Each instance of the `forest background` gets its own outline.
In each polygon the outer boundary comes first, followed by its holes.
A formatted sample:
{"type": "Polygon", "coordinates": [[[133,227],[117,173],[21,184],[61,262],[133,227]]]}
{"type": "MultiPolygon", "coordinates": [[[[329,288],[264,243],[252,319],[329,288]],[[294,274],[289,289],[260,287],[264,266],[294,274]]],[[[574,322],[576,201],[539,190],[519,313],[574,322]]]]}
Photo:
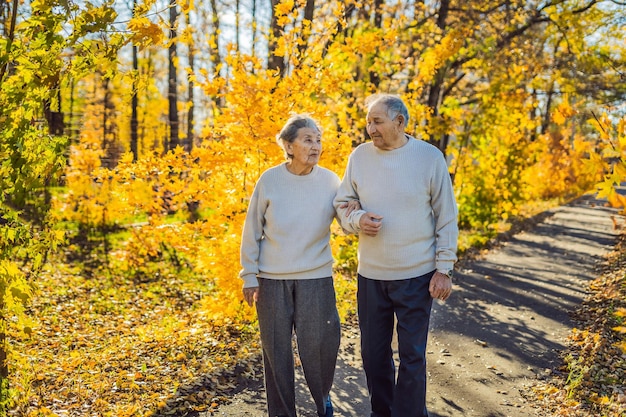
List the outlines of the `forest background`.
{"type": "MultiPolygon", "coordinates": [[[[208,376],[191,395],[184,395],[186,383],[241,362],[258,350],[253,310],[242,302],[239,268],[239,238],[249,196],[260,173],[284,159],[274,138],[289,115],[306,111],[322,125],[324,151],[320,164],[342,175],[350,150],[366,140],[363,99],[374,92],[400,94],[409,105],[411,122],[407,132],[437,145],[448,159],[460,210],[461,252],[481,245],[519,219],[592,190],[623,208],[625,199],[613,188],[626,178],[626,71],[626,5],[620,0],[463,1],[371,0],[205,0],[137,1],[8,0],[0,2],[0,398],[1,412],[16,415],[143,415],[197,412],[217,408],[222,378],[208,376]]],[[[342,318],[353,313],[356,238],[334,231],[332,241],[336,261],[338,299],[342,318]]],[[[615,309],[614,322],[622,323],[625,311],[615,309]]],[[[615,402],[608,394],[601,401],[615,402]]]]}

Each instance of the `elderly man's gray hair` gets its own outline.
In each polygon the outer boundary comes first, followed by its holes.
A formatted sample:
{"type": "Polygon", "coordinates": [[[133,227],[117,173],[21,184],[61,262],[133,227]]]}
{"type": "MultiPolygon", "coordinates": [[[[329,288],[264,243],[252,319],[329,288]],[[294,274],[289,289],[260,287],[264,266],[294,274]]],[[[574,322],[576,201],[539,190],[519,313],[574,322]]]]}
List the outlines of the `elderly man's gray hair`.
{"type": "Polygon", "coordinates": [[[389,94],[376,94],[367,98],[365,102],[367,107],[368,112],[375,104],[381,103],[386,106],[386,111],[388,116],[391,120],[395,119],[398,115],[402,115],[404,119],[404,125],[407,126],[409,119],[408,109],[401,98],[397,96],[389,94]]]}

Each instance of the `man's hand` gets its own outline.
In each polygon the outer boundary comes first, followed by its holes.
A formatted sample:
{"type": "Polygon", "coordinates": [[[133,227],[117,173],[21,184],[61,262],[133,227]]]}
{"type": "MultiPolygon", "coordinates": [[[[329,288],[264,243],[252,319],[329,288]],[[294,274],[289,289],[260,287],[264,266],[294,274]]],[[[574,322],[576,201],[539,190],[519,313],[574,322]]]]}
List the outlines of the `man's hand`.
{"type": "Polygon", "coordinates": [[[452,285],[451,278],[446,275],[439,272],[435,272],[430,282],[429,289],[431,296],[434,298],[440,299],[442,301],[446,301],[450,295],[452,290],[452,285]]]}
{"type": "Polygon", "coordinates": [[[374,237],[377,235],[379,231],[382,226],[382,221],[383,217],[379,215],[369,212],[364,213],[359,220],[360,229],[363,234],[374,237]]]}
{"type": "Polygon", "coordinates": [[[247,303],[249,306],[253,306],[254,303],[258,301],[259,286],[256,287],[244,288],[243,287],[243,292],[244,298],[247,303]]]}

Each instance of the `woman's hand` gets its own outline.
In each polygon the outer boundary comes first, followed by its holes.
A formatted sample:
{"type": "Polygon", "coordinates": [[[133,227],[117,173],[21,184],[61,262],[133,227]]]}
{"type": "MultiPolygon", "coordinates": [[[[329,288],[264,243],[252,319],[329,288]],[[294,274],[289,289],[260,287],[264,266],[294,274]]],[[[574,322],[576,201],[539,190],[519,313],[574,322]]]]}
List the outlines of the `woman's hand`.
{"type": "Polygon", "coordinates": [[[344,209],[346,209],[345,216],[347,217],[354,211],[363,209],[362,208],[359,200],[351,200],[349,201],[344,203],[339,206],[339,208],[344,209]]]}
{"type": "Polygon", "coordinates": [[[253,306],[254,303],[258,301],[258,296],[259,288],[258,286],[256,287],[243,288],[243,292],[244,298],[247,303],[249,306],[253,306]]]}

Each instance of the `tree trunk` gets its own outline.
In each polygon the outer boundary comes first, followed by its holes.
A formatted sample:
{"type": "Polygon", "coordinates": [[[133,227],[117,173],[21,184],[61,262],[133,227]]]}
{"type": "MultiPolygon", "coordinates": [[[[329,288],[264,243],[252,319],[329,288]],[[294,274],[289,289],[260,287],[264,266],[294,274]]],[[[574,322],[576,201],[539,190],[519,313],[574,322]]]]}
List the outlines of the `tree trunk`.
{"type": "Polygon", "coordinates": [[[58,82],[54,87],[58,90],[58,96],[57,101],[58,111],[52,111],[52,100],[48,98],[44,99],[43,108],[44,116],[48,124],[49,131],[50,135],[57,136],[63,135],[65,130],[64,115],[61,109],[61,102],[60,87],[58,82]]]}
{"type": "MultiPolygon", "coordinates": [[[[375,0],[374,5],[374,24],[376,28],[381,29],[382,27],[382,13],[383,15],[382,7],[384,4],[384,0],[375,0]]],[[[369,77],[370,83],[374,86],[377,91],[381,81],[380,74],[376,71],[369,71],[369,77]]]]}
{"type": "MultiPolygon", "coordinates": [[[[10,399],[9,384],[9,370],[7,360],[7,345],[6,334],[0,330],[0,415],[6,415],[7,411],[5,404],[8,404],[10,399]]],[[[2,23],[2,35],[6,37],[7,41],[6,48],[7,53],[10,49],[13,40],[17,14],[18,0],[13,0],[11,9],[6,1],[3,6],[0,6],[0,12],[4,6],[8,8],[9,19],[8,28],[5,18],[4,20],[5,13],[2,13],[3,20],[2,23]]],[[[0,296],[0,318],[1,328],[7,328],[5,316],[5,296],[3,292],[0,296]]],[[[0,67],[0,88],[9,66],[9,61],[0,67]]],[[[6,220],[0,214],[0,224],[5,224],[6,220]]]]}
{"type": "MultiPolygon", "coordinates": [[[[133,81],[131,101],[131,110],[130,133],[130,146],[134,161],[138,161],[138,101],[137,88],[138,66],[138,48],[133,44],[132,51],[133,73],[133,81]]],[[[136,0],[133,0],[133,13],[134,15],[137,4],[136,0]]]]}
{"type": "MultiPolygon", "coordinates": [[[[307,0],[305,6],[303,19],[306,21],[312,22],[314,14],[315,6],[315,0],[307,0]]],[[[304,55],[308,45],[308,38],[304,32],[304,24],[302,28],[301,38],[301,42],[298,46],[299,57],[300,61],[304,55]]]]}
{"type": "MultiPolygon", "coordinates": [[[[439,115],[438,107],[442,99],[442,90],[445,78],[446,69],[443,65],[437,71],[433,80],[430,86],[427,104],[432,110],[432,118],[436,119],[439,115]]],[[[437,20],[437,25],[444,33],[446,26],[446,22],[449,10],[449,6],[450,0],[441,0],[437,20]]],[[[442,135],[439,139],[433,138],[434,145],[436,146],[445,154],[446,149],[449,141],[449,135],[442,135]]]]}
{"type": "Polygon", "coordinates": [[[279,4],[281,0],[272,0],[271,22],[270,31],[268,62],[268,69],[277,70],[281,78],[285,75],[286,69],[285,60],[283,56],[278,56],[275,54],[277,47],[277,41],[282,35],[283,27],[279,25],[275,11],[275,7],[279,4]]]}
{"type": "Polygon", "coordinates": [[[134,161],[138,161],[138,99],[137,90],[138,64],[137,53],[138,55],[137,46],[132,46],[133,71],[134,73],[132,90],[131,103],[130,140],[130,146],[134,161]]]}
{"type": "MultiPolygon", "coordinates": [[[[104,155],[106,159],[106,150],[109,146],[108,141],[109,134],[108,125],[108,113],[109,91],[108,87],[109,85],[109,80],[105,78],[103,81],[102,86],[104,91],[103,94],[102,107],[102,146],[105,151],[104,155]]],[[[103,165],[106,166],[106,162],[107,161],[102,161],[105,162],[103,165]]]]}
{"type": "MultiPolygon", "coordinates": [[[[214,35],[213,36],[213,42],[214,44],[210,46],[210,57],[215,77],[219,77],[220,73],[219,73],[222,61],[221,62],[220,47],[220,40],[219,36],[220,32],[220,23],[218,7],[216,0],[211,0],[212,16],[212,23],[214,35]]],[[[219,109],[225,105],[223,96],[213,100],[219,109]]]]}
{"type": "Polygon", "coordinates": [[[69,82],[70,82],[70,92],[68,114],[68,118],[69,130],[68,134],[70,138],[70,143],[78,142],[78,128],[76,128],[75,119],[74,109],[75,99],[75,82],[72,77],[69,82]]]}
{"type": "Polygon", "coordinates": [[[338,19],[335,25],[336,29],[334,35],[327,40],[324,46],[322,53],[322,58],[326,57],[327,54],[330,47],[336,40],[338,35],[341,34],[347,38],[348,34],[347,25],[344,25],[344,22],[348,22],[353,14],[357,9],[354,4],[351,4],[345,8],[342,19],[338,19]]]}
{"type": "Polygon", "coordinates": [[[117,127],[115,120],[116,108],[114,100],[112,100],[112,92],[110,89],[110,82],[108,78],[104,78],[103,85],[104,92],[103,97],[103,145],[104,155],[102,161],[102,166],[111,169],[117,165],[121,154],[121,147],[119,143],[117,127]]]}
{"type": "MultiPolygon", "coordinates": [[[[235,30],[236,38],[236,51],[240,53],[240,0],[236,0],[235,5],[235,20],[236,32],[235,30]]],[[[254,42],[252,45],[253,45],[254,48],[254,42]]]]}
{"type": "Polygon", "coordinates": [[[212,21],[214,36],[214,46],[211,47],[211,62],[213,65],[213,69],[215,72],[216,77],[219,75],[218,71],[221,63],[220,48],[219,36],[220,30],[220,25],[219,14],[216,0],[211,0],[212,16],[212,21]]]}
{"type": "Polygon", "coordinates": [[[169,40],[170,38],[169,55],[168,99],[169,107],[169,122],[170,128],[169,149],[172,150],[180,145],[179,136],[179,121],[177,105],[178,100],[177,95],[177,70],[176,65],[177,51],[176,36],[177,38],[176,27],[177,13],[176,0],[170,0],[170,27],[169,40]]]}
{"type": "Polygon", "coordinates": [[[256,49],[255,51],[256,40],[257,29],[258,23],[257,25],[256,7],[257,5],[256,0],[252,0],[252,12],[251,10],[252,23],[251,28],[252,26],[252,41],[251,46],[252,50],[251,52],[251,56],[254,57],[256,56],[256,49]]]}
{"type": "Polygon", "coordinates": [[[552,103],[553,98],[554,94],[554,83],[552,83],[550,87],[549,91],[547,91],[547,95],[545,109],[542,119],[541,128],[540,132],[543,134],[547,133],[550,125],[550,119],[552,103]]]}
{"type": "MultiPolygon", "coordinates": [[[[195,71],[195,51],[193,37],[189,41],[188,59],[189,61],[190,73],[188,79],[188,97],[189,105],[187,117],[187,129],[186,138],[184,146],[185,150],[189,152],[193,149],[194,143],[194,89],[195,85],[193,79],[193,75],[195,71]]],[[[191,28],[190,16],[188,12],[186,15],[187,22],[187,26],[191,28]]]]}
{"type": "MultiPolygon", "coordinates": [[[[9,24],[8,31],[5,32],[7,41],[6,46],[6,52],[8,53],[11,49],[12,43],[14,39],[15,29],[16,25],[16,21],[18,10],[18,0],[13,0],[12,7],[9,12],[10,14],[9,24]]],[[[1,87],[6,73],[7,73],[11,62],[8,62],[0,68],[0,85],[1,87]]],[[[6,22],[4,26],[6,27],[6,22]]]]}
{"type": "MultiPolygon", "coordinates": [[[[137,146],[137,139],[138,137],[137,128],[139,124],[137,120],[137,108],[138,104],[137,91],[137,78],[139,75],[139,63],[137,57],[137,47],[133,44],[133,91],[130,100],[131,115],[130,118],[130,150],[133,154],[133,161],[139,160],[139,150],[137,146]]],[[[135,14],[135,9],[137,6],[137,0],[133,0],[133,14],[135,14]]]]}
{"type": "Polygon", "coordinates": [[[385,4],[384,0],[375,0],[374,3],[374,24],[376,28],[380,28],[382,27],[382,23],[383,13],[382,6],[385,4]]]}

